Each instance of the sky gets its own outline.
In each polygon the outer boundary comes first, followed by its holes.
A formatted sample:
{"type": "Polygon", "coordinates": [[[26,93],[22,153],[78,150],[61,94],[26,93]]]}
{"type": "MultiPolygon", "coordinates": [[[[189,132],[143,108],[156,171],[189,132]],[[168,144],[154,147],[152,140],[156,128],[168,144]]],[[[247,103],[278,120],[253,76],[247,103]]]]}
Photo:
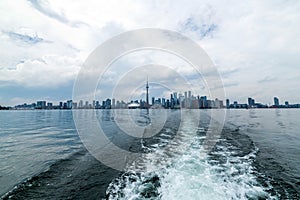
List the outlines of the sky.
{"type": "MultiPolygon", "coordinates": [[[[127,31],[145,28],[157,28],[175,31],[193,40],[207,53],[221,77],[226,98],[244,103],[251,97],[262,103],[272,104],[274,96],[278,96],[282,104],[286,99],[291,103],[300,103],[300,0],[235,1],[199,0],[181,1],[177,0],[151,1],[126,0],[92,1],[78,1],[60,0],[46,1],[32,0],[15,2],[7,0],[1,0],[0,8],[0,105],[8,106],[45,100],[55,102],[71,99],[75,80],[83,65],[90,55],[99,45],[112,38],[127,31]]],[[[117,60],[103,76],[103,84],[99,83],[96,97],[100,100],[106,99],[115,88],[121,88],[118,98],[143,98],[145,90],[143,85],[148,75],[150,85],[150,96],[166,96],[173,91],[183,92],[188,89],[194,90],[195,95],[210,95],[204,83],[188,64],[184,62],[177,57],[161,51],[145,50],[131,53],[117,60]],[[189,84],[183,86],[182,81],[176,81],[173,76],[175,72],[187,80],[189,84]],[[153,69],[142,74],[141,66],[156,63],[153,69]],[[167,67],[161,69],[156,66],[172,66],[171,70],[167,67]]]]}

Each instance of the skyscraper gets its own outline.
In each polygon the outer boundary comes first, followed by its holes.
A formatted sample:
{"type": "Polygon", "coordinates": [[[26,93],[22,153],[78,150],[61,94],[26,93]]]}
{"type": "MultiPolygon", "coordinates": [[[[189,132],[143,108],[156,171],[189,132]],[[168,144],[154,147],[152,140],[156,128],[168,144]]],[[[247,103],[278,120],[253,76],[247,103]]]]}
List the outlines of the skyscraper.
{"type": "Polygon", "coordinates": [[[248,106],[251,107],[252,105],[252,98],[249,97],[248,100],[248,106]]]}
{"type": "Polygon", "coordinates": [[[116,103],[114,97],[112,100],[112,107],[113,109],[116,108],[116,103]]]}
{"type": "Polygon", "coordinates": [[[276,97],[274,97],[274,104],[275,106],[279,106],[279,99],[276,97]]]}
{"type": "Polygon", "coordinates": [[[230,100],[228,99],[226,99],[226,107],[229,108],[230,106],[230,100]]]}

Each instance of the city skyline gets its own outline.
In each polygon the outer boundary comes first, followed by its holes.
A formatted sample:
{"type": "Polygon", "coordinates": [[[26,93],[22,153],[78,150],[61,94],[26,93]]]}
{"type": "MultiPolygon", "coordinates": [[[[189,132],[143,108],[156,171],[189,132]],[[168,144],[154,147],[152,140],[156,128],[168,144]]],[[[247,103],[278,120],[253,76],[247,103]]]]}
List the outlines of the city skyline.
{"type": "Polygon", "coordinates": [[[284,104],[280,104],[280,99],[277,97],[273,97],[273,103],[272,105],[264,103],[256,102],[254,98],[248,97],[246,104],[243,102],[241,103],[235,100],[231,101],[228,97],[224,100],[216,98],[214,99],[210,99],[205,96],[196,95],[192,94],[192,91],[176,92],[170,93],[169,97],[159,97],[151,96],[151,104],[149,98],[149,87],[148,78],[147,76],[146,87],[146,94],[144,99],[126,101],[122,100],[117,100],[114,98],[105,98],[102,101],[98,100],[92,100],[91,102],[87,100],[80,100],[76,102],[72,100],[62,101],[56,105],[51,102],[47,102],[46,100],[37,101],[36,103],[25,103],[20,105],[10,106],[9,109],[115,109],[138,108],[146,109],[151,108],[162,108],[179,109],[183,108],[194,109],[208,109],[215,108],[219,109],[223,108],[232,109],[239,108],[243,109],[256,108],[300,108],[300,103],[291,104],[285,99],[284,104]]]}
{"type": "Polygon", "coordinates": [[[193,94],[191,90],[186,91],[182,92],[170,92],[169,97],[163,96],[157,97],[152,95],[150,104],[149,97],[149,82],[148,75],[145,86],[146,92],[144,98],[136,99],[131,99],[128,101],[120,99],[111,98],[107,97],[101,100],[82,100],[82,99],[77,102],[72,100],[61,101],[56,105],[52,102],[44,100],[40,100],[35,103],[25,103],[13,106],[1,107],[1,109],[36,109],[115,109],[138,108],[144,109],[155,108],[162,108],[179,109],[183,108],[194,109],[228,108],[226,109],[235,108],[241,108],[245,109],[254,108],[300,108],[300,103],[291,104],[285,99],[284,104],[280,104],[280,101],[278,97],[273,97],[273,104],[263,103],[257,102],[253,97],[248,97],[246,103],[241,103],[236,100],[231,101],[228,97],[223,102],[223,99],[214,98],[210,99],[206,96],[202,96],[198,94],[193,94]]]}

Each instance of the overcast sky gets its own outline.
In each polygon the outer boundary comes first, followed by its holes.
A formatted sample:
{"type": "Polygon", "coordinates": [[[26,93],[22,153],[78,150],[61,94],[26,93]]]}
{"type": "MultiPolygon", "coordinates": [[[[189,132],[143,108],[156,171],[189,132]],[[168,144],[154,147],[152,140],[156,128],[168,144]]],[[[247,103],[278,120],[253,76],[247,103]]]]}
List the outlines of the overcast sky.
{"type": "MultiPolygon", "coordinates": [[[[92,1],[41,1],[37,0],[19,1],[1,0],[0,8],[0,105],[11,105],[34,102],[43,99],[55,102],[72,98],[73,83],[82,65],[93,50],[105,41],[125,31],[143,28],[158,28],[176,31],[196,41],[207,53],[220,73],[224,86],[226,97],[241,102],[246,102],[249,96],[255,98],[258,102],[273,103],[273,97],[278,96],[282,103],[285,99],[292,103],[300,103],[300,0],[232,1],[207,0],[171,1],[130,1],[126,0],[92,1]]],[[[105,90],[113,89],[118,78],[127,74],[130,67],[152,63],[175,66],[176,72],[189,79],[194,91],[203,95],[207,95],[202,83],[197,84],[197,80],[185,64],[164,52],[146,52],[135,53],[119,60],[106,74],[106,85],[99,86],[99,100],[103,100],[106,96],[105,90]]],[[[154,73],[148,73],[150,84],[153,79],[152,89],[161,88],[169,82],[176,84],[171,73],[160,73],[159,79],[155,74],[159,73],[155,67],[154,73]]],[[[140,82],[132,82],[128,86],[129,94],[137,99],[144,89],[140,82]]],[[[166,86],[164,90],[158,90],[152,94],[156,96],[166,95],[170,92],[166,86]]],[[[185,88],[179,83],[173,87],[184,93],[185,88]]],[[[140,76],[146,78],[145,74],[141,74],[137,71],[135,76],[140,76]]],[[[122,87],[127,85],[123,80],[122,87]]],[[[126,94],[119,98],[126,98],[126,94]]]]}

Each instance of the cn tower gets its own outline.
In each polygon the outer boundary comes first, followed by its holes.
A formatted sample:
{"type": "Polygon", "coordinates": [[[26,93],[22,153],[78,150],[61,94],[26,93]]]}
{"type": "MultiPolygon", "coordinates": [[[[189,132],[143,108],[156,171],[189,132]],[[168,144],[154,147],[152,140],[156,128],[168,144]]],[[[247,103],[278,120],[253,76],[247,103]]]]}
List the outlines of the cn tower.
{"type": "Polygon", "coordinates": [[[149,88],[148,81],[148,75],[147,77],[146,90],[146,106],[147,110],[149,107],[149,90],[148,92],[149,88]]]}

